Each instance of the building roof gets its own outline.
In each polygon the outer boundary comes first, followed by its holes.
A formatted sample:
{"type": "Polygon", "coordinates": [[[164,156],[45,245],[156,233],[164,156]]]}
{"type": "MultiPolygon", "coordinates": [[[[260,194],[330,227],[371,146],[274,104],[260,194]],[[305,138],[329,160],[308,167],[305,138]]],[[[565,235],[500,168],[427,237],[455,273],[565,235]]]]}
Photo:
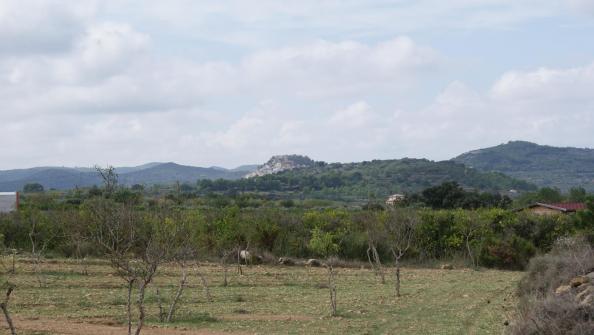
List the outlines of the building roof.
{"type": "Polygon", "coordinates": [[[585,203],[576,203],[578,202],[570,203],[542,203],[538,202],[523,208],[522,209],[538,207],[543,207],[564,212],[574,212],[580,210],[586,209],[587,207],[585,203]]]}

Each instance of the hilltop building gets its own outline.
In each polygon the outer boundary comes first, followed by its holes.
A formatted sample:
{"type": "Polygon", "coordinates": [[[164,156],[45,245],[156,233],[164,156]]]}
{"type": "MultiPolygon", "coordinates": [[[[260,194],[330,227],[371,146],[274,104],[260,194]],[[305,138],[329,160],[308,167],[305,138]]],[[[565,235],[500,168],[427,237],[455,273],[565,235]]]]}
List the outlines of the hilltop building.
{"type": "Polygon", "coordinates": [[[397,204],[401,202],[405,199],[405,195],[401,194],[393,194],[388,197],[385,203],[386,203],[386,205],[392,206],[397,204]]]}
{"type": "Polygon", "coordinates": [[[19,193],[17,192],[0,192],[0,213],[6,213],[14,211],[18,209],[19,203],[19,193]]]}

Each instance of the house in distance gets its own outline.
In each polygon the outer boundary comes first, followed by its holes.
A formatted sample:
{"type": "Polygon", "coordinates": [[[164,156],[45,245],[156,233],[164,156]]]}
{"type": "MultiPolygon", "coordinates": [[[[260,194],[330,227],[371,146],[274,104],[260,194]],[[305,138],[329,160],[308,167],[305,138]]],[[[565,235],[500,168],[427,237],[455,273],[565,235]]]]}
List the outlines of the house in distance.
{"type": "Polygon", "coordinates": [[[18,209],[19,201],[19,193],[17,192],[0,192],[0,213],[6,213],[14,211],[18,209]]]}
{"type": "Polygon", "coordinates": [[[537,215],[567,214],[576,212],[587,208],[585,203],[550,203],[552,204],[538,202],[521,209],[519,210],[525,210],[537,215]]]}
{"type": "Polygon", "coordinates": [[[389,196],[386,201],[385,200],[386,205],[393,206],[401,202],[405,199],[405,195],[401,194],[393,194],[389,196]]]}

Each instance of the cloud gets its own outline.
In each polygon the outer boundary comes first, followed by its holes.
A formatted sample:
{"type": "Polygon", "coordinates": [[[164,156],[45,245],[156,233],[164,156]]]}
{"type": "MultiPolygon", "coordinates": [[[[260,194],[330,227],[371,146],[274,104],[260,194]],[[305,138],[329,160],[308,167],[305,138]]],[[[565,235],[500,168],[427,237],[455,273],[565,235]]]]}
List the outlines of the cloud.
{"type": "Polygon", "coordinates": [[[372,110],[370,106],[364,101],[360,101],[334,113],[329,120],[329,124],[334,128],[351,130],[354,128],[365,128],[378,121],[378,117],[372,110]]]}
{"type": "Polygon", "coordinates": [[[60,2],[46,0],[22,1],[15,1],[8,0],[0,2],[0,55],[15,55],[32,54],[40,52],[63,52],[70,49],[74,40],[85,25],[87,21],[91,19],[95,13],[94,3],[90,1],[60,2]]]}
{"type": "Polygon", "coordinates": [[[408,37],[398,37],[373,45],[369,45],[353,41],[337,42],[321,41],[297,47],[290,47],[260,51],[247,57],[242,63],[242,68],[248,81],[257,83],[273,91],[278,88],[300,96],[315,96],[349,94],[366,86],[385,84],[400,86],[406,86],[413,82],[412,78],[414,74],[420,75],[423,71],[436,68],[440,62],[437,52],[430,48],[417,45],[408,37]]]}

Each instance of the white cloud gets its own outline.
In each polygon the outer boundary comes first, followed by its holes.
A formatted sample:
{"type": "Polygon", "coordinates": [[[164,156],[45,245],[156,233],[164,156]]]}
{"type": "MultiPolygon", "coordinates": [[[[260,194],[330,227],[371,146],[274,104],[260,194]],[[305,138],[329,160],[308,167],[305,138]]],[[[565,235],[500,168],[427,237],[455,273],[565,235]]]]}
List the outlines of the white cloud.
{"type": "Polygon", "coordinates": [[[241,64],[248,82],[255,82],[265,87],[267,91],[279,89],[301,96],[316,96],[348,94],[370,85],[388,84],[394,86],[408,86],[414,83],[413,75],[438,66],[439,58],[436,52],[430,48],[418,45],[407,37],[400,37],[372,45],[352,41],[338,42],[321,41],[297,47],[291,47],[261,51],[249,56],[241,64]]]}
{"type": "Polygon", "coordinates": [[[95,13],[95,6],[93,1],[60,2],[45,0],[17,1],[5,0],[0,3],[0,54],[14,54],[18,55],[42,52],[62,52],[72,47],[72,43],[80,31],[95,13]]]}
{"type": "Polygon", "coordinates": [[[343,129],[365,128],[378,121],[378,116],[372,111],[371,107],[364,101],[360,101],[334,113],[329,120],[329,125],[334,128],[343,129]]]}

